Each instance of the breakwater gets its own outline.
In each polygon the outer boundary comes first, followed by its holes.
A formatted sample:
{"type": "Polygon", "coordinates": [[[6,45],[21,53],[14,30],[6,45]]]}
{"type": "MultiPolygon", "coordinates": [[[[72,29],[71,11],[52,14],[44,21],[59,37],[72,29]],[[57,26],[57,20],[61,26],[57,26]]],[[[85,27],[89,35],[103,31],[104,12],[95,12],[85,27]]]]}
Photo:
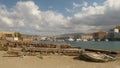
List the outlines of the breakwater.
{"type": "Polygon", "coordinates": [[[6,52],[10,54],[11,54],[15,53],[13,54],[26,55],[35,55],[33,56],[38,55],[49,55],[54,54],[63,55],[74,56],[78,56],[80,53],[80,47],[75,47],[74,45],[74,47],[64,43],[58,44],[52,44],[48,43],[50,44],[46,43],[34,43],[30,42],[32,43],[28,42],[6,42],[3,46],[4,50],[8,51],[6,52]]]}
{"type": "MultiPolygon", "coordinates": [[[[21,55],[50,55],[55,54],[60,55],[75,56],[79,56],[81,51],[83,48],[82,48],[78,46],[72,46],[68,44],[64,43],[54,43],[56,44],[52,43],[39,43],[25,42],[7,42],[1,45],[4,45],[2,46],[4,50],[5,50],[9,53],[12,54],[10,53],[15,53],[21,55]]],[[[85,48],[85,51],[100,52],[100,53],[111,54],[117,54],[120,52],[116,51],[112,51],[108,50],[97,49],[85,48]]]]}

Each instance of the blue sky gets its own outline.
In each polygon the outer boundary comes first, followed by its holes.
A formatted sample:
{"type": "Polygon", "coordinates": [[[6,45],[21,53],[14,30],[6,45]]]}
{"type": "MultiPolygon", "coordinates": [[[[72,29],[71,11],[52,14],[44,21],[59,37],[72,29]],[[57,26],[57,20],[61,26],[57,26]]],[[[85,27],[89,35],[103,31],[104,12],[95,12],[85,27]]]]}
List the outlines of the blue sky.
{"type": "Polygon", "coordinates": [[[90,33],[92,32],[104,30],[107,31],[120,23],[120,0],[0,0],[0,30],[13,31],[22,32],[20,33],[29,34],[48,35],[56,35],[68,33],[78,33],[76,32],[83,33],[90,33]]]}
{"type": "MultiPolygon", "coordinates": [[[[16,5],[17,2],[20,1],[34,1],[39,7],[42,11],[50,10],[55,11],[61,13],[65,15],[74,15],[72,13],[68,13],[66,10],[66,8],[70,9],[73,8],[73,3],[81,4],[81,6],[83,2],[88,2],[90,6],[93,2],[96,2],[101,5],[101,3],[102,5],[105,0],[0,0],[0,4],[4,4],[5,5],[9,8],[15,7],[13,6],[16,5]]],[[[81,10],[81,8],[77,8],[79,9],[75,9],[76,11],[77,12],[81,10]]]]}

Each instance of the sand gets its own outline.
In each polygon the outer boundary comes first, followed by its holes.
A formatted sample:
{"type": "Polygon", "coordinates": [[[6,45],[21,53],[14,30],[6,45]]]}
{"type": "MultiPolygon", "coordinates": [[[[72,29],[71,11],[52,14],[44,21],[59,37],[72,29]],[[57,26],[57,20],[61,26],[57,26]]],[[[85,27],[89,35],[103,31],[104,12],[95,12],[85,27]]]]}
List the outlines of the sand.
{"type": "Polygon", "coordinates": [[[100,63],[90,62],[82,60],[75,59],[74,60],[75,56],[56,56],[58,55],[54,56],[56,55],[52,56],[43,56],[43,58],[39,58],[35,56],[24,56],[23,58],[17,57],[2,57],[4,53],[3,51],[0,51],[0,68],[120,68],[120,59],[118,59],[115,61],[103,63],[100,63]]]}

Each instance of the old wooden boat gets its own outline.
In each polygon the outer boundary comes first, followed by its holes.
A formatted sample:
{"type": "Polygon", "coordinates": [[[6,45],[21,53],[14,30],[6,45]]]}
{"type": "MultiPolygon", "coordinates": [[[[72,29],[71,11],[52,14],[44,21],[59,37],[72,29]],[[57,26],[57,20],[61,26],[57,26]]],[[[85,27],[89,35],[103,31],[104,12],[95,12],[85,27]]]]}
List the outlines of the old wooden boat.
{"type": "Polygon", "coordinates": [[[103,62],[112,61],[116,59],[115,56],[111,56],[103,53],[97,52],[98,53],[94,52],[89,52],[86,51],[82,52],[80,57],[84,58],[86,60],[98,62],[103,62]]]}

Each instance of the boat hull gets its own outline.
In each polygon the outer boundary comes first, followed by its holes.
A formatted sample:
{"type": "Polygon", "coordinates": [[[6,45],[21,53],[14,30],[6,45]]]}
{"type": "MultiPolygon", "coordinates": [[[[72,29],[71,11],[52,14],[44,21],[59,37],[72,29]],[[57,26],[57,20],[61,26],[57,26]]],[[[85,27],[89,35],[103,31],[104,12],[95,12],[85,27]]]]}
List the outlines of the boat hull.
{"type": "Polygon", "coordinates": [[[82,53],[80,57],[82,57],[82,58],[90,61],[99,62],[104,62],[111,61],[115,60],[115,57],[110,56],[102,53],[88,52],[83,52],[85,53],[82,53]]]}

